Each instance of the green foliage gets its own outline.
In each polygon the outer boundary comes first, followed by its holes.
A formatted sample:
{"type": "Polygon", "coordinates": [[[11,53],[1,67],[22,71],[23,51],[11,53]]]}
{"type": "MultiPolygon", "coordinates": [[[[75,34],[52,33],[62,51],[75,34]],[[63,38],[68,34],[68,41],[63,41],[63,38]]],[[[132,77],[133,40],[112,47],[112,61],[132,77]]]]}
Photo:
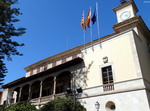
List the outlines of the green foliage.
{"type": "Polygon", "coordinates": [[[17,55],[21,56],[22,54],[18,52],[17,47],[25,45],[23,43],[19,44],[19,43],[13,40],[16,37],[18,37],[24,34],[25,32],[25,28],[20,27],[16,27],[14,24],[20,20],[16,18],[16,17],[22,14],[19,10],[20,10],[19,8],[15,8],[13,5],[17,4],[18,0],[0,0],[0,85],[2,85],[1,81],[3,81],[5,76],[5,74],[7,71],[7,70],[6,66],[4,62],[5,58],[6,58],[11,61],[12,60],[11,55],[17,55]]]}
{"type": "Polygon", "coordinates": [[[34,105],[23,103],[17,103],[19,104],[15,104],[11,105],[4,110],[6,111],[37,111],[37,110],[34,105]]]}
{"type": "MultiPolygon", "coordinates": [[[[41,111],[73,111],[74,103],[72,99],[71,98],[63,99],[57,98],[59,99],[55,99],[49,102],[43,106],[40,110],[41,111]]],[[[81,102],[77,102],[76,105],[77,111],[86,111],[86,109],[79,103],[81,102]]]]}
{"type": "Polygon", "coordinates": [[[0,105],[0,111],[4,111],[4,106],[2,105],[0,105]]]}

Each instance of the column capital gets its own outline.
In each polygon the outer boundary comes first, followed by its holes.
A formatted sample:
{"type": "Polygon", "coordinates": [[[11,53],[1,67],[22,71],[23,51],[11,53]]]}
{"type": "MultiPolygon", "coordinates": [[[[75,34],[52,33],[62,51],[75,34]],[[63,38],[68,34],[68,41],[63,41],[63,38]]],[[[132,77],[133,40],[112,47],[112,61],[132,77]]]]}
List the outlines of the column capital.
{"type": "Polygon", "coordinates": [[[40,83],[41,86],[43,83],[43,79],[40,83]]]}

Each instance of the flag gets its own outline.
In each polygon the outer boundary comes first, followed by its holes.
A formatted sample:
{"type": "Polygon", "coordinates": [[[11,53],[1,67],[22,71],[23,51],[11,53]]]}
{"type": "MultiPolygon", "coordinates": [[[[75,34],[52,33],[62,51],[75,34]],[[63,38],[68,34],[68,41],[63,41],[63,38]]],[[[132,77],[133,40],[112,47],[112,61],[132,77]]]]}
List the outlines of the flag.
{"type": "Polygon", "coordinates": [[[91,9],[88,13],[86,20],[86,25],[90,28],[91,15],[91,9]]]}
{"type": "Polygon", "coordinates": [[[83,12],[81,22],[81,26],[83,30],[86,30],[86,24],[84,18],[84,14],[83,12]]]}
{"type": "Polygon", "coordinates": [[[91,20],[92,22],[93,25],[96,21],[96,10],[93,15],[91,20]]]}

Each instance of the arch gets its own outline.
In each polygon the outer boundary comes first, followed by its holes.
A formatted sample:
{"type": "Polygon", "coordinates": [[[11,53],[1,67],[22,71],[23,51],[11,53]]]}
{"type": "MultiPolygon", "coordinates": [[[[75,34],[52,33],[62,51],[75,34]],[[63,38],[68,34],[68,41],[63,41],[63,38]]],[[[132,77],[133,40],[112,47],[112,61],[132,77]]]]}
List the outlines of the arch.
{"type": "Polygon", "coordinates": [[[30,85],[28,84],[24,85],[22,88],[21,97],[20,101],[24,101],[28,100],[29,94],[29,89],[30,85]]]}
{"type": "Polygon", "coordinates": [[[42,87],[42,97],[45,96],[52,95],[53,94],[54,84],[54,77],[50,77],[46,78],[43,82],[42,87]]]}
{"type": "Polygon", "coordinates": [[[13,94],[14,95],[12,95],[15,100],[14,101],[14,102],[18,102],[19,100],[20,91],[20,87],[18,87],[14,89],[13,94]]]}
{"type": "Polygon", "coordinates": [[[65,71],[61,73],[57,76],[56,81],[56,94],[65,92],[67,90],[65,89],[71,86],[71,72],[69,71],[65,71]]]}
{"type": "Polygon", "coordinates": [[[109,100],[106,104],[105,109],[106,107],[106,111],[115,111],[116,107],[114,102],[110,101],[109,100]]]}
{"type": "Polygon", "coordinates": [[[35,81],[31,86],[31,99],[38,98],[40,94],[40,85],[41,81],[35,81]]]}

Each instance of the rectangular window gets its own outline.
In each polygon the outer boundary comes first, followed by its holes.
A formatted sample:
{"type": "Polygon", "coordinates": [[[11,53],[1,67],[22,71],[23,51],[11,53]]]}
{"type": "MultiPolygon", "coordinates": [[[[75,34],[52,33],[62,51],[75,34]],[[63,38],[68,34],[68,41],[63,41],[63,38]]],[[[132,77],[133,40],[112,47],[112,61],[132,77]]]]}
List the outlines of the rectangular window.
{"type": "Polygon", "coordinates": [[[72,59],[73,59],[77,58],[77,54],[73,54],[75,55],[72,55],[72,59]]]}
{"type": "Polygon", "coordinates": [[[40,71],[40,67],[37,68],[37,73],[41,72],[40,71]]]}
{"type": "Polygon", "coordinates": [[[44,67],[44,71],[47,70],[47,64],[45,64],[44,67]]]}
{"type": "Polygon", "coordinates": [[[55,67],[56,66],[56,62],[55,60],[52,64],[52,67],[55,67]]]}
{"type": "Polygon", "coordinates": [[[66,58],[63,58],[62,61],[62,63],[65,63],[66,62],[66,58]]]}
{"type": "Polygon", "coordinates": [[[103,67],[102,70],[102,72],[103,84],[107,84],[115,82],[113,80],[112,67],[110,66],[106,66],[108,67],[103,67]]]}

